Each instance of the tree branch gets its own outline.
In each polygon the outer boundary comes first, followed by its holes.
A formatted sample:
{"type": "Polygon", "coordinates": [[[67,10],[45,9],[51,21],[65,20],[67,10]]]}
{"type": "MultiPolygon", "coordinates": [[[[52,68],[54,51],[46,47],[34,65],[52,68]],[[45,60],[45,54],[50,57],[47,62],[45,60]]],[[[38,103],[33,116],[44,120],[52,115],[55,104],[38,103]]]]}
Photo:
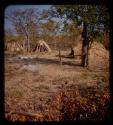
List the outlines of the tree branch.
{"type": "Polygon", "coordinates": [[[41,114],[33,113],[29,112],[27,112],[19,111],[21,112],[17,111],[7,111],[9,110],[5,111],[6,114],[7,112],[7,115],[15,114],[27,116],[36,117],[41,117],[39,118],[45,117],[41,114]]]}

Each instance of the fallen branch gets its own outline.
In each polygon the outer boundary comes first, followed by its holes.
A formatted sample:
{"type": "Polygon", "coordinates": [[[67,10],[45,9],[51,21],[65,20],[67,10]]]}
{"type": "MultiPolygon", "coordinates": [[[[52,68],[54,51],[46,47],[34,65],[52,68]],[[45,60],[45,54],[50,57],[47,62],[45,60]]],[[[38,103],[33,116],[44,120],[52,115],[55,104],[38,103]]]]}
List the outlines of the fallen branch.
{"type": "Polygon", "coordinates": [[[59,57],[60,63],[62,66],[62,61],[61,54],[61,50],[59,48],[59,57]]]}
{"type": "Polygon", "coordinates": [[[21,46],[17,41],[16,43],[17,45],[23,52],[24,48],[23,46],[22,48],[22,44],[21,46]]]}
{"type": "Polygon", "coordinates": [[[22,112],[16,111],[6,111],[4,112],[8,114],[6,115],[16,114],[21,115],[34,117],[36,117],[40,118],[38,117],[43,118],[43,115],[41,114],[33,113],[29,112],[25,112],[21,111],[22,112]]]}

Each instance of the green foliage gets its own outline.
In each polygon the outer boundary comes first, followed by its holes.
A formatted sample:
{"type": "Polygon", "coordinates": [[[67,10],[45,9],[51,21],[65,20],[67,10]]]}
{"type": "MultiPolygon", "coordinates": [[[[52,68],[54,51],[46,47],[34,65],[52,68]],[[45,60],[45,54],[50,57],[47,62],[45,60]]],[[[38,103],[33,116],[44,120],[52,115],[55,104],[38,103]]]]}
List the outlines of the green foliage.
{"type": "Polygon", "coordinates": [[[103,34],[98,34],[95,38],[96,41],[102,43],[103,43],[104,39],[104,38],[103,34]]]}
{"type": "Polygon", "coordinates": [[[33,8],[27,9],[18,9],[14,11],[12,11],[10,15],[6,15],[6,19],[10,20],[12,23],[16,31],[17,36],[14,36],[14,33],[11,33],[11,28],[8,32],[6,31],[5,33],[5,37],[6,41],[11,41],[9,40],[15,39],[20,42],[21,42],[27,38],[29,39],[31,48],[35,46],[36,42],[40,39],[44,39],[46,42],[51,44],[51,46],[56,48],[60,46],[59,45],[65,48],[66,46],[68,47],[71,45],[75,45],[77,37],[81,35],[82,29],[82,24],[84,21],[88,23],[88,31],[89,35],[92,35],[95,40],[101,42],[105,39],[103,36],[102,30],[104,31],[109,30],[109,15],[107,6],[99,5],[54,5],[56,6],[52,6],[50,10],[44,10],[41,12],[38,10],[33,8]],[[56,18],[56,20],[55,20],[56,17],[60,17],[59,23],[56,18]]]}
{"type": "Polygon", "coordinates": [[[80,33],[78,29],[76,28],[78,27],[74,27],[76,26],[72,23],[68,23],[64,24],[64,29],[63,30],[64,34],[66,34],[68,36],[72,38],[73,37],[74,38],[80,35],[80,33]]]}
{"type": "Polygon", "coordinates": [[[42,32],[40,33],[44,34],[47,33],[45,34],[54,35],[55,34],[56,36],[56,34],[59,29],[59,23],[58,23],[55,21],[51,19],[49,20],[48,20],[44,23],[40,23],[40,27],[42,30],[42,32]]]}
{"type": "Polygon", "coordinates": [[[95,31],[95,29],[99,31],[101,30],[101,25],[103,25],[103,30],[105,31],[109,30],[109,10],[107,6],[101,5],[55,5],[54,8],[56,13],[61,16],[64,17],[62,16],[66,15],[66,18],[72,20],[76,25],[80,25],[83,22],[87,22],[90,29],[88,30],[95,31]]]}

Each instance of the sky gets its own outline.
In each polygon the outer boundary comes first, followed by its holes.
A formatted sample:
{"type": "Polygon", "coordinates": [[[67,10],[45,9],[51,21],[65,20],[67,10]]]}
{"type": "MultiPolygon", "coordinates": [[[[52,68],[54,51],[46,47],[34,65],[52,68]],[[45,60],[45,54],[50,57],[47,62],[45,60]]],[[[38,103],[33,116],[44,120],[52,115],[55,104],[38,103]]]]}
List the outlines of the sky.
{"type": "MultiPolygon", "coordinates": [[[[10,12],[15,10],[18,9],[23,9],[34,8],[38,8],[38,10],[42,11],[44,9],[48,9],[52,6],[50,5],[9,5],[11,6],[7,6],[5,9],[5,11],[4,15],[7,16],[5,15],[10,14],[10,12]]],[[[12,28],[12,23],[9,21],[5,19],[4,20],[4,26],[5,30],[7,28],[12,28]]]]}

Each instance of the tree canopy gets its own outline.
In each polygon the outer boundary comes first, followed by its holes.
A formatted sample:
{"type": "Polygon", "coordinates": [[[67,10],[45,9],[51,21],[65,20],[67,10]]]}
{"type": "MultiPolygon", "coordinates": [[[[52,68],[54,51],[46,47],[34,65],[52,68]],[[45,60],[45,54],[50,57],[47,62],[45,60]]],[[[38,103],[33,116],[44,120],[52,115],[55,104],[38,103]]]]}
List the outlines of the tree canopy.
{"type": "Polygon", "coordinates": [[[96,34],[99,34],[99,32],[108,32],[109,30],[109,8],[107,6],[101,5],[56,5],[54,6],[53,7],[51,12],[50,12],[52,16],[54,16],[62,18],[62,17],[70,20],[74,22],[72,23],[75,24],[75,27],[82,25],[83,27],[83,32],[81,33],[82,39],[83,37],[82,50],[82,57],[81,64],[84,68],[85,65],[87,68],[88,64],[88,60],[90,41],[90,36],[94,37],[98,35],[96,34]]]}
{"type": "Polygon", "coordinates": [[[51,12],[54,16],[59,17],[57,16],[64,17],[71,20],[72,22],[73,20],[73,23],[77,25],[81,25],[83,22],[87,22],[89,30],[89,32],[100,31],[108,31],[109,29],[109,8],[107,6],[103,5],[56,5],[52,7],[52,10],[54,11],[51,12]]]}
{"type": "Polygon", "coordinates": [[[48,42],[55,46],[56,42],[59,44],[60,43],[66,44],[67,47],[69,42],[73,45],[76,44],[77,40],[76,40],[78,36],[80,36],[81,33],[83,28],[83,24],[84,22],[87,23],[88,27],[87,27],[89,36],[90,35],[94,37],[92,38],[98,38],[98,40],[103,41],[103,40],[105,33],[105,32],[109,33],[109,9],[107,6],[103,5],[55,5],[51,6],[51,9],[45,10],[47,9],[43,9],[42,11],[40,11],[36,8],[26,8],[14,10],[7,15],[5,15],[6,18],[12,22],[13,27],[14,27],[18,37],[20,37],[24,39],[28,39],[31,43],[29,44],[31,44],[35,41],[36,41],[40,38],[42,38],[48,42]],[[51,42],[54,41],[54,43],[51,42]],[[59,43],[57,42],[60,41],[59,43]]]}

